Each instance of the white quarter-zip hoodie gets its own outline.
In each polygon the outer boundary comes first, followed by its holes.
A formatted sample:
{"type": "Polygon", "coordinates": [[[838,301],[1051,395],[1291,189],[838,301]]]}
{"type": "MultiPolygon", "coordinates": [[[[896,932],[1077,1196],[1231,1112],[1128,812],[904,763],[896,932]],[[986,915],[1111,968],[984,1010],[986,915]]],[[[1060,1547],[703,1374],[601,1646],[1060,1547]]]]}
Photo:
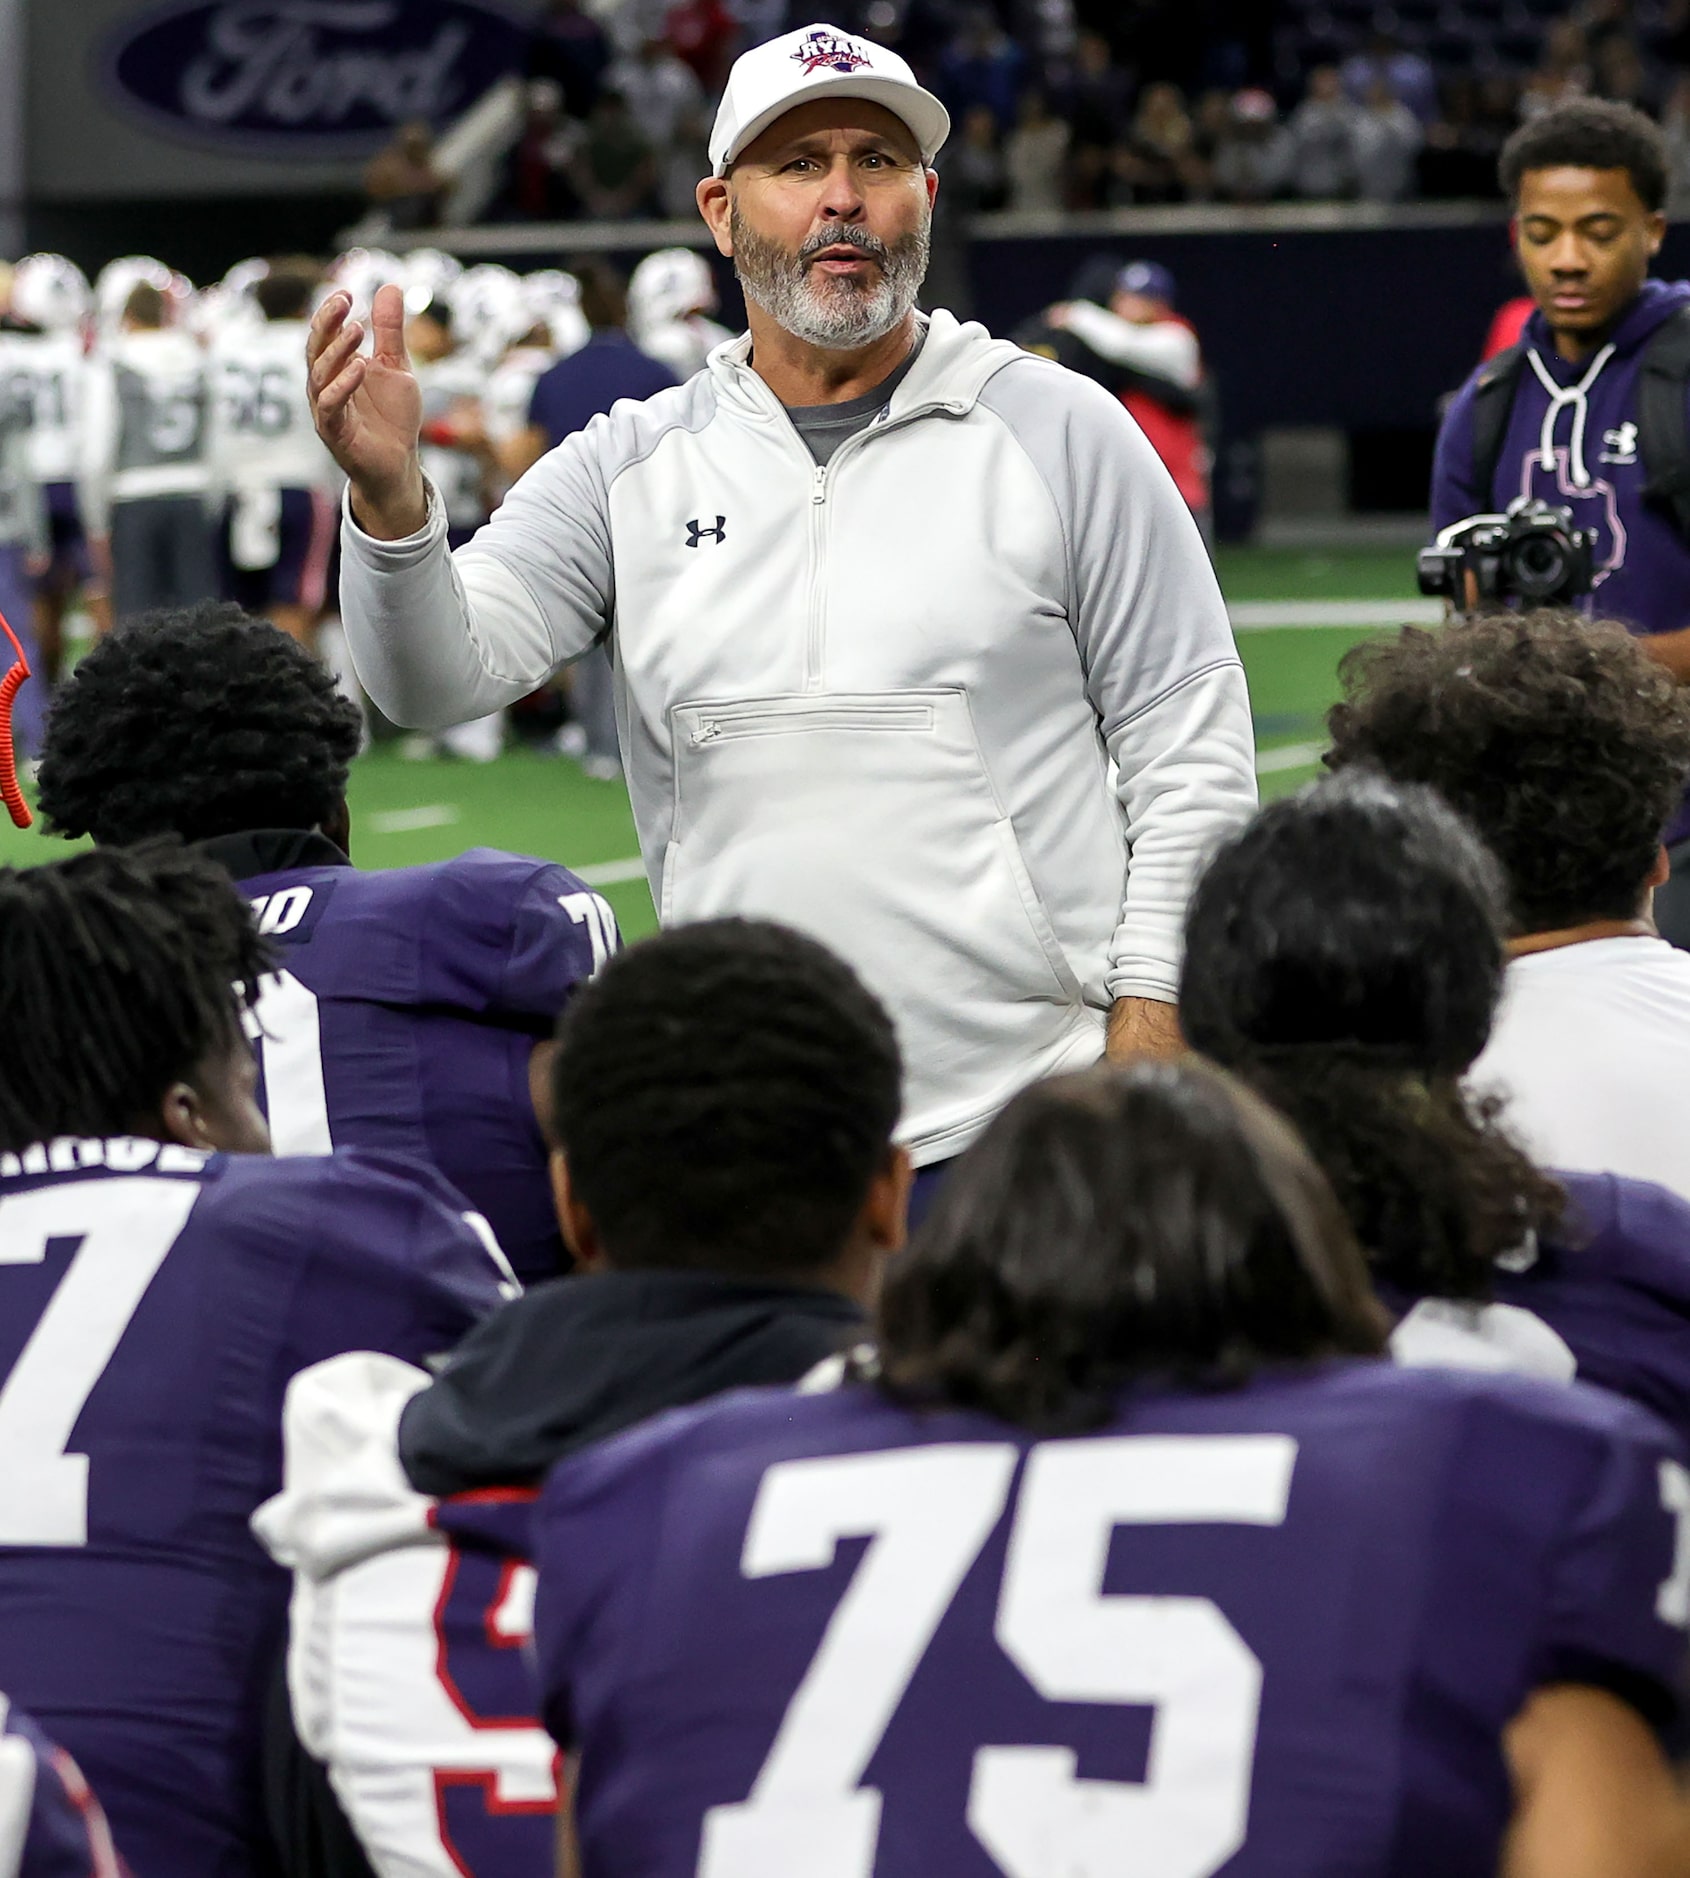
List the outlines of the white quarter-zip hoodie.
{"type": "Polygon", "coordinates": [[[1119,996],[1175,997],[1186,898],[1206,854],[1254,808],[1253,740],[1245,682],[1215,578],[1188,509],[1131,417],[1094,383],[939,313],[884,415],[818,468],[774,394],[748,365],[748,336],[719,348],[696,379],[641,403],[623,402],[540,460],[471,544],[449,556],[438,496],[418,534],[391,544],[371,539],[346,516],[341,606],[356,665],[370,696],[399,723],[436,728],[508,705],[608,634],[630,792],[653,895],[665,924],[732,914],[775,918],[816,935],[848,959],[893,1012],[907,1063],[905,1139],[919,1165],[957,1154],[1020,1086],[1099,1057],[1108,1007],[1119,996]]]}

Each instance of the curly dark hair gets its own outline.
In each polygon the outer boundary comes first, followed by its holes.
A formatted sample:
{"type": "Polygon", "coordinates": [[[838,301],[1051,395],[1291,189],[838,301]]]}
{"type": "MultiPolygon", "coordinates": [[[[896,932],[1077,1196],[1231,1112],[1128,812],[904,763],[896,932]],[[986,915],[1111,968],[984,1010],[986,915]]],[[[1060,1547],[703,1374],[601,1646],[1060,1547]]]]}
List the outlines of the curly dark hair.
{"type": "Polygon", "coordinates": [[[908,1252],[889,1274],[879,1310],[877,1353],[865,1370],[898,1400],[979,1409],[1043,1433],[1079,1432],[1108,1420],[1120,1389],[1139,1378],[1224,1387],[1266,1364],[1379,1351],[1386,1332],[1356,1242],[1328,1185],[1289,1126],[1238,1082],[1193,1058],[1180,1063],[1097,1069],[1037,1084],[1010,1103],[953,1170],[908,1252]]]}
{"type": "Polygon", "coordinates": [[[0,1152],[63,1135],[99,1136],[129,1132],[153,1112],[172,1083],[189,1076],[213,1052],[237,1045],[242,1018],[272,960],[247,904],[222,868],[171,840],[129,848],[99,849],[36,868],[0,870],[0,1037],[0,1152]]]}
{"type": "Polygon", "coordinates": [[[901,1102],[901,1059],[891,1019],[850,968],[819,942],[771,922],[725,919],[684,925],[628,948],[577,993],[560,1020],[552,1090],[554,1135],[567,1155],[571,1181],[600,1233],[607,1262],[616,1267],[690,1267],[770,1279],[815,1270],[839,1258],[876,1174],[887,1166],[901,1102]]]}
{"type": "Polygon", "coordinates": [[[362,731],[360,715],[322,664],[287,634],[227,603],[206,603],[195,608],[141,615],[91,649],[55,696],[46,731],[39,775],[39,806],[52,832],[114,846],[169,832],[194,842],[260,828],[309,829],[322,825],[340,806],[362,731]]]}
{"type": "Polygon", "coordinates": [[[1363,771],[1320,783],[1269,807],[1217,854],[1195,891],[1188,920],[1179,1014],[1191,1044],[1245,1079],[1298,1127],[1334,1189],[1378,1276],[1408,1292],[1463,1299],[1489,1296],[1495,1259],[1561,1222],[1565,1195],[1500,1129],[1500,1102],[1469,1097],[1460,1080],[1487,1040],[1502,982],[1501,881],[1495,863],[1460,819],[1430,789],[1395,786],[1363,771]]]}
{"type": "Polygon", "coordinates": [[[1526,171],[1556,167],[1627,170],[1638,198],[1648,212],[1660,211],[1666,199],[1669,167],[1665,137],[1658,123],[1631,104],[1596,98],[1579,98],[1563,102],[1520,126],[1505,142],[1499,156],[1498,173],[1503,193],[1512,202],[1518,199],[1521,180],[1526,171]]]}
{"type": "Polygon", "coordinates": [[[1330,769],[1369,767],[1395,780],[1430,785],[1477,828],[1508,874],[1514,932],[1554,931],[1599,919],[1635,919],[1665,827],[1690,776],[1690,696],[1620,625],[1546,609],[1471,617],[1434,632],[1414,628],[1351,649],[1339,667],[1344,697],[1328,714],[1330,769]]]}

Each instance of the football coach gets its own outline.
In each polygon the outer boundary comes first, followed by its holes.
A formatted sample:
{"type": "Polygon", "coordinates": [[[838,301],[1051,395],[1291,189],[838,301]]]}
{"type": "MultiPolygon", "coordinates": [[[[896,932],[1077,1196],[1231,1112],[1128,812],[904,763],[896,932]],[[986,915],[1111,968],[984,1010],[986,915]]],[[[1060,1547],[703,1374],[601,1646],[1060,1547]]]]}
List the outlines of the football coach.
{"type": "Polygon", "coordinates": [[[744,286],[750,329],[683,386],[615,407],[539,461],[470,544],[449,553],[443,505],[418,463],[421,400],[404,351],[399,290],[377,295],[369,357],[344,294],[326,300],[309,336],[310,386],[319,432],[347,475],[341,607],[359,677],[384,713],[411,727],[445,727],[512,703],[597,642],[611,647],[624,760],[651,890],[665,924],[736,913],[778,919],[816,935],[848,959],[893,1012],[908,1068],[903,1139],[919,1169],[955,1156],[1019,1087],[1108,1052],[1174,1051],[1181,920],[1198,866],[1256,802],[1247,687],[1214,576],[1188,509],[1132,419],[1100,386],[939,312],[917,313],[947,114],[893,52],[822,24],[762,44],[736,61],[713,130],[699,210],[744,286]]]}

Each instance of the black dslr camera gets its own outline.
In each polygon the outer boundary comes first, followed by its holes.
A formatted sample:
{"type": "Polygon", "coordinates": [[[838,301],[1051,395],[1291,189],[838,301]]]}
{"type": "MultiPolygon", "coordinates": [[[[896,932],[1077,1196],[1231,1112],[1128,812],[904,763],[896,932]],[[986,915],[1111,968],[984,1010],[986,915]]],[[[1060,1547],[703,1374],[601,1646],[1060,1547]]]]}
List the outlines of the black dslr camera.
{"type": "Polygon", "coordinates": [[[1435,545],[1421,549],[1416,560],[1420,593],[1448,598],[1459,611],[1467,606],[1464,575],[1473,574],[1478,604],[1495,606],[1515,599],[1531,606],[1565,604],[1589,592],[1594,578],[1595,531],[1575,527],[1572,510],[1523,496],[1510,503],[1504,515],[1476,515],[1442,529],[1435,545]]]}

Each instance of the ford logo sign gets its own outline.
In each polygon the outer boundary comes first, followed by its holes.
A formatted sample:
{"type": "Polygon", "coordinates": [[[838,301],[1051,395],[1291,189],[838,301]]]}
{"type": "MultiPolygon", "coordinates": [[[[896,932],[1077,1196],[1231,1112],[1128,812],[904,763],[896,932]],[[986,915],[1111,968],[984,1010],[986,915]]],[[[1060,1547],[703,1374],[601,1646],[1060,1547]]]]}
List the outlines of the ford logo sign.
{"type": "Polygon", "coordinates": [[[501,78],[521,68],[528,32],[523,22],[485,0],[181,0],[119,26],[100,50],[103,87],[120,107],[158,131],[210,148],[282,157],[363,155],[384,144],[398,125],[417,118],[439,124],[465,110],[501,78]]]}

